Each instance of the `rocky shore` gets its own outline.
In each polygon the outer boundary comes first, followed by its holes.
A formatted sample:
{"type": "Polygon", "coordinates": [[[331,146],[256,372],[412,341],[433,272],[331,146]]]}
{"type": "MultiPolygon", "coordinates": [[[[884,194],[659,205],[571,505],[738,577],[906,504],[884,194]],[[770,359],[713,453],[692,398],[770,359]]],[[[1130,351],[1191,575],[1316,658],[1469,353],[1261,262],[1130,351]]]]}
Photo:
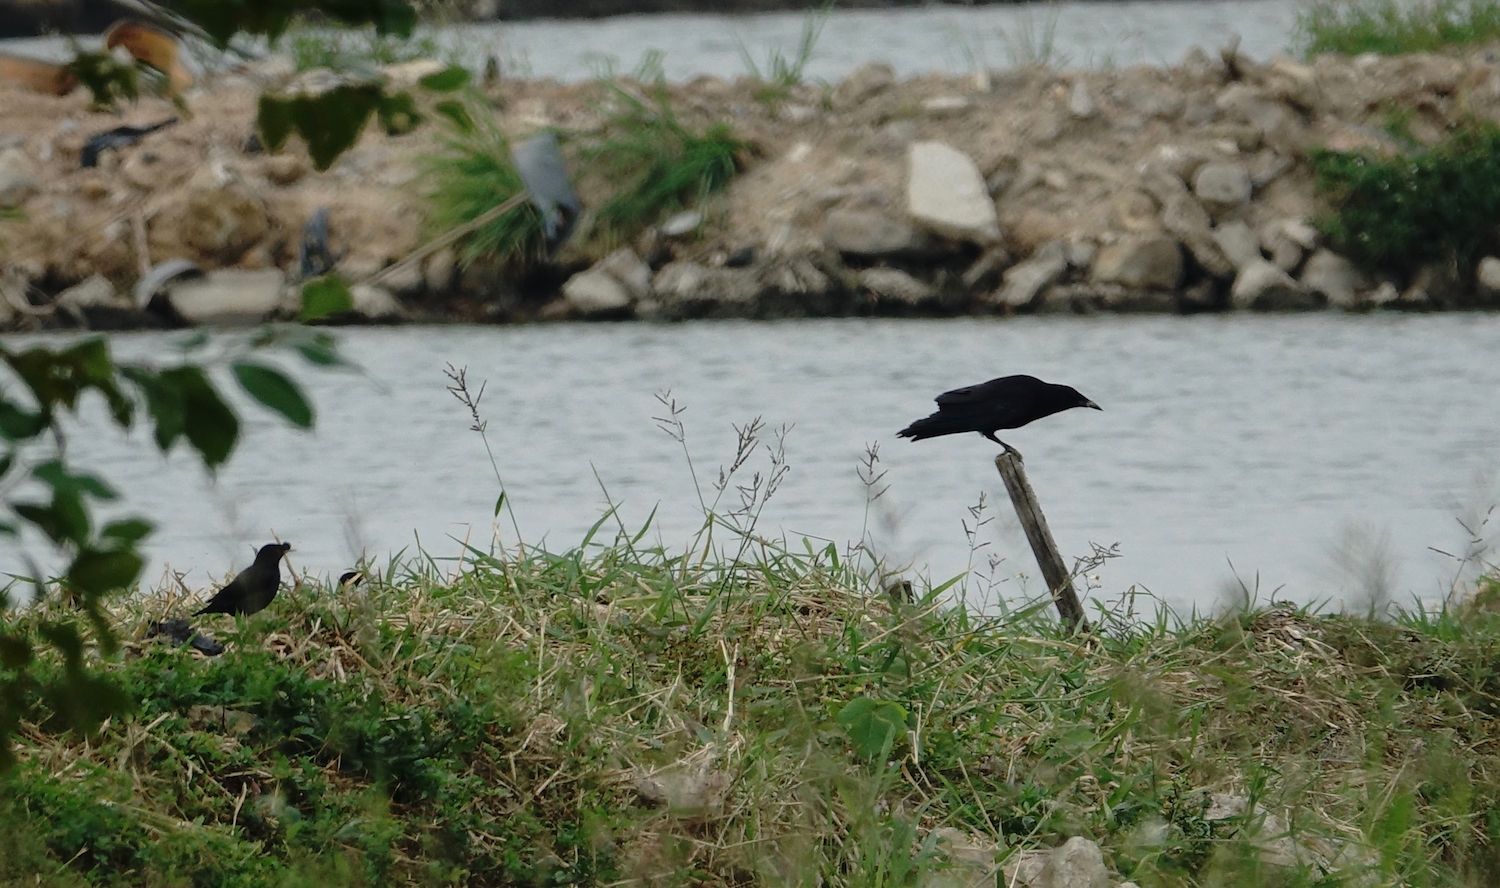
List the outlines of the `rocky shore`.
{"type": "MultiPolygon", "coordinates": [[[[1073,73],[1039,67],[898,79],[887,66],[869,63],[838,84],[802,84],[773,102],[757,98],[759,83],[706,77],[669,87],[673,109],[690,128],[725,120],[747,145],[732,185],[689,212],[662,221],[633,243],[571,242],[548,264],[524,271],[481,262],[462,268],[450,249],[356,291],[354,319],[516,322],[563,319],[1009,314],[1033,312],[1438,309],[1500,307],[1500,258],[1483,258],[1474,269],[1432,266],[1400,280],[1364,274],[1322,241],[1310,148],[1394,152],[1408,148],[1386,125],[1399,114],[1405,140],[1433,144],[1464,118],[1500,119],[1500,55],[1490,49],[1459,55],[1251,60],[1228,48],[1217,54],[1195,51],[1175,67],[1073,73]]],[[[186,96],[192,116],[79,165],[88,138],[120,125],[154,123],[179,113],[164,101],[144,99],[119,116],[90,112],[86,94],[56,98],[0,84],[0,324],[6,329],[151,326],[294,316],[303,227],[326,207],[330,246],[345,280],[366,281],[439,232],[428,225],[424,159],[441,150],[442,128],[431,121],[412,135],[391,138],[373,126],[329,171],[315,172],[300,142],[268,155],[251,139],[258,91],[293,76],[280,59],[222,77],[186,96]],[[175,258],[207,275],[138,285],[149,270],[175,258]]],[[[503,81],[485,87],[498,124],[514,139],[550,126],[575,134],[600,128],[610,92],[599,84],[503,81]]],[[[607,186],[575,171],[586,207],[600,205],[607,186]]],[[[396,83],[411,83],[421,63],[386,72],[396,83]]]]}

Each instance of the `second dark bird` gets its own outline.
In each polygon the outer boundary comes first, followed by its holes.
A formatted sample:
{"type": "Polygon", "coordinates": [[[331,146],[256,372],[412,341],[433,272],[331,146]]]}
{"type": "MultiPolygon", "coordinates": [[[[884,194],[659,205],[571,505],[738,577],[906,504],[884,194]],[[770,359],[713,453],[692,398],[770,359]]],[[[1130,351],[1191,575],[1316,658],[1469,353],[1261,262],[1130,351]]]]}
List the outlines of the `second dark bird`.
{"type": "Polygon", "coordinates": [[[251,565],[235,576],[232,581],[214,595],[195,615],[219,613],[243,615],[254,614],[268,606],[276,596],[280,582],[279,561],[291,547],[289,543],[275,543],[261,547],[251,565]]]}
{"type": "Polygon", "coordinates": [[[1074,407],[1102,408],[1070,386],[1045,382],[1029,375],[1012,375],[949,391],[937,396],[938,412],[914,422],[899,432],[899,436],[916,440],[974,431],[1010,452],[1017,452],[995,436],[995,431],[1018,428],[1036,420],[1074,407]]]}

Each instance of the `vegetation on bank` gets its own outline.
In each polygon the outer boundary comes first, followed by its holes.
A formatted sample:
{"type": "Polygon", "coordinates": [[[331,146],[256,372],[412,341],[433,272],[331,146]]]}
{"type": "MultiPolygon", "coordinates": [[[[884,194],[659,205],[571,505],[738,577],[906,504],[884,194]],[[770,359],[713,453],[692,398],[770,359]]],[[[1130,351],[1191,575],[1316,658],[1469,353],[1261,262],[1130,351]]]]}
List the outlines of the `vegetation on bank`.
{"type": "MultiPolygon", "coordinates": [[[[479,553],[443,570],[430,559],[394,565],[354,590],[302,584],[257,617],[208,626],[231,650],[212,660],[144,637],[150,621],[187,612],[195,602],[172,590],[121,601],[112,610],[126,649],[102,668],[137,705],[87,738],[43,718],[22,725],[19,767],[0,779],[0,885],[313,884],[928,886],[969,883],[939,828],[949,827],[1002,855],[1083,835],[1099,842],[1113,871],[1144,886],[1483,886],[1500,870],[1500,583],[1490,579],[1462,610],[1406,613],[1389,622],[1276,606],[1178,622],[1162,612],[1142,623],[1125,610],[1098,613],[1093,635],[1065,638],[1041,606],[986,618],[944,603],[946,589],[895,602],[833,548],[795,551],[716,521],[719,543],[678,555],[643,543],[644,532],[554,555],[534,549],[479,553]],[[1219,792],[1246,802],[1225,814],[1219,792]]],[[[62,606],[20,618],[70,620],[62,606]]]]}
{"type": "Polygon", "coordinates": [[[1475,46],[1500,37],[1500,4],[1492,0],[1420,0],[1416,2],[1401,0],[1316,0],[1299,12],[1295,40],[1306,54],[1335,53],[1354,55],[1371,52],[1388,55],[1437,51],[1451,47],[1475,46]]]}

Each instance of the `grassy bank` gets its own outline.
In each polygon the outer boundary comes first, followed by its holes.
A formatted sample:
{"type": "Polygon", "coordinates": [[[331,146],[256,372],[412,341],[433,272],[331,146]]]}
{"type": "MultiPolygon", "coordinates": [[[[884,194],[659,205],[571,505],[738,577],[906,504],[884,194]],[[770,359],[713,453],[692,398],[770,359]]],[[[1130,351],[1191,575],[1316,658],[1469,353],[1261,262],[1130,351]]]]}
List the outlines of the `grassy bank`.
{"type": "Polygon", "coordinates": [[[1358,54],[1372,52],[1387,55],[1440,51],[1448,48],[1473,46],[1500,38],[1500,5],[1492,0],[1324,0],[1315,0],[1298,13],[1296,42],[1308,56],[1324,53],[1358,54]]]}
{"type": "MultiPolygon", "coordinates": [[[[559,555],[479,556],[457,567],[410,565],[351,591],[301,585],[255,618],[211,627],[231,650],[215,659],[141,639],[108,669],[139,703],[137,713],[90,738],[54,733],[45,722],[23,727],[20,767],[0,782],[0,885],[221,885],[404,884],[897,886],[994,884],[952,851],[950,827],[1000,856],[1082,835],[1099,842],[1113,871],[1142,885],[1489,885],[1500,868],[1499,617],[1481,606],[1384,622],[1276,608],[1180,624],[1103,616],[1091,638],[1063,638],[1040,609],[981,620],[936,598],[895,604],[829,551],[798,554],[756,542],[711,559],[668,555],[624,538],[559,555]]],[[[117,611],[124,635],[140,639],[149,620],[186,611],[191,602],[158,593],[117,611]]]]}

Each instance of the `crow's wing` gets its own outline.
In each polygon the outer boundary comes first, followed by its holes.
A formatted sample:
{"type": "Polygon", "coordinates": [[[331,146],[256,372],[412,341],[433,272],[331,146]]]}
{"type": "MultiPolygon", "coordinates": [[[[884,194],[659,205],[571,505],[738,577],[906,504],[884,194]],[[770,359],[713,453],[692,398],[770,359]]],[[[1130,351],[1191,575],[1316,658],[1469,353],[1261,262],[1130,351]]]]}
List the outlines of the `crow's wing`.
{"type": "Polygon", "coordinates": [[[1023,375],[1013,375],[994,379],[985,382],[952,390],[939,395],[935,400],[939,407],[945,409],[1012,399],[1022,396],[1039,384],[1045,384],[1034,377],[1023,375]]]}

